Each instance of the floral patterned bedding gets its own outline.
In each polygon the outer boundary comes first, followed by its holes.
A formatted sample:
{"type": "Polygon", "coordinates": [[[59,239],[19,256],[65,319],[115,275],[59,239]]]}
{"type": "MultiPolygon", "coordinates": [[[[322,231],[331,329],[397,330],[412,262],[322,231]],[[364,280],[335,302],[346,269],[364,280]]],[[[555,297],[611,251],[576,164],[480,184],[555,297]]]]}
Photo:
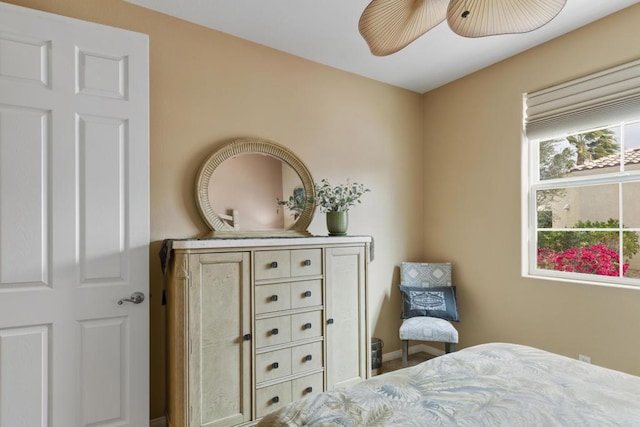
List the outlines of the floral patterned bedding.
{"type": "Polygon", "coordinates": [[[322,393],[294,402],[262,419],[258,427],[293,426],[510,426],[564,426],[640,426],[640,377],[625,374],[526,346],[501,343],[491,343],[468,348],[423,362],[419,365],[384,374],[350,387],[322,393]]]}

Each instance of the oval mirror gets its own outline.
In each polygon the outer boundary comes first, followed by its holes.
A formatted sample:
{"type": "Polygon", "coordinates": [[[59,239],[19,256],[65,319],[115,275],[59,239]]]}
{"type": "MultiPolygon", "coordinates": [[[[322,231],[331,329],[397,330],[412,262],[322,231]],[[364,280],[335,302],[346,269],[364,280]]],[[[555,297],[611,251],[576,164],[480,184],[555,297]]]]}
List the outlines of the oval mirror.
{"type": "Polygon", "coordinates": [[[199,211],[208,226],[212,231],[209,236],[216,237],[253,237],[308,236],[307,228],[311,222],[315,208],[314,199],[315,195],[314,182],[310,172],[301,160],[287,148],[268,140],[252,138],[240,138],[226,144],[209,156],[201,166],[196,179],[196,200],[199,211]]]}

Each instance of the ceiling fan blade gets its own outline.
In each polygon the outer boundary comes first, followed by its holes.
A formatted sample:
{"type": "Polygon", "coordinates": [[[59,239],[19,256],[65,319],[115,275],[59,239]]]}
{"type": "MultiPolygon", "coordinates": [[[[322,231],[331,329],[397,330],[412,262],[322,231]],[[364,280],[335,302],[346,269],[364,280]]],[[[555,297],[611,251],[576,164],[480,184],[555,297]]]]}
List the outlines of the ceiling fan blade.
{"type": "Polygon", "coordinates": [[[359,31],[367,43],[372,53],[377,56],[384,56],[397,52],[446,19],[446,13],[448,0],[373,0],[364,10],[359,21],[359,31]]]}
{"type": "Polygon", "coordinates": [[[447,21],[451,29],[460,36],[467,37],[479,37],[502,34],[525,33],[541,27],[556,17],[565,5],[566,0],[451,0],[447,10],[447,21]]]}

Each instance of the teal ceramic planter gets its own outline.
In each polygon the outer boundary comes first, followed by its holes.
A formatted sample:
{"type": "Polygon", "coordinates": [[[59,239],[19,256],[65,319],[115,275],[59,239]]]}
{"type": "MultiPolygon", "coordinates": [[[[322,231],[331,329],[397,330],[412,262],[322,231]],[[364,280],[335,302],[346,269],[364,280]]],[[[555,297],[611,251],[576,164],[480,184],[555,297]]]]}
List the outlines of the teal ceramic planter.
{"type": "Polygon", "coordinates": [[[346,236],[348,227],[348,211],[341,211],[339,212],[326,212],[326,219],[329,236],[346,236]]]}

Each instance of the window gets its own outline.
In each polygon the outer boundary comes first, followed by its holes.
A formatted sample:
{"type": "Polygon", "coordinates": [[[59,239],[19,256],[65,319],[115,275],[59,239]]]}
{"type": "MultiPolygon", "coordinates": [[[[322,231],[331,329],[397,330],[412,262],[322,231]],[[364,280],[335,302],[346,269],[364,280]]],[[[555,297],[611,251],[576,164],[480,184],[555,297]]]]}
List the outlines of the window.
{"type": "Polygon", "coordinates": [[[525,132],[523,172],[523,275],[528,276],[604,284],[640,286],[640,61],[622,66],[525,96],[525,132]],[[636,82],[629,82],[629,73],[636,73],[636,82]]]}

